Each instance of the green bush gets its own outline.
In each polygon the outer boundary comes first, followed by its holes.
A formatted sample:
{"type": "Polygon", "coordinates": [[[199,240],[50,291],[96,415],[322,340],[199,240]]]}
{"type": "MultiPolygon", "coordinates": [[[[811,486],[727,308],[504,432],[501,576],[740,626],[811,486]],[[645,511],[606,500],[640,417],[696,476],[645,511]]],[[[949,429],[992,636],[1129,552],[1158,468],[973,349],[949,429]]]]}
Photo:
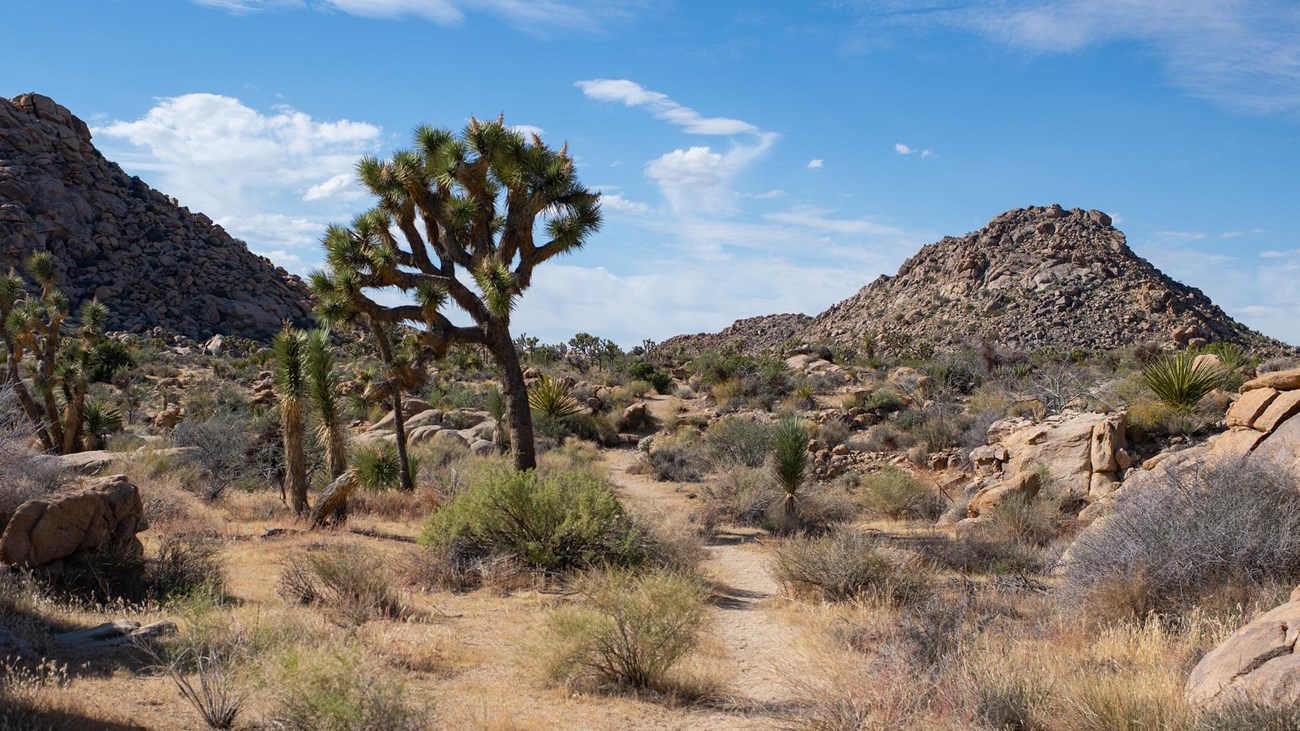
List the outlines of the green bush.
{"type": "Polygon", "coordinates": [[[698,582],[677,574],[661,571],[634,573],[622,569],[587,576],[579,585],[584,597],[581,605],[557,610],[548,615],[544,638],[536,646],[548,678],[563,683],[670,690],[669,675],[674,665],[696,646],[707,618],[706,591],[698,582]]]}
{"type": "Polygon", "coordinates": [[[282,597],[291,602],[321,607],[335,623],[345,627],[359,627],[371,619],[398,616],[402,608],[392,590],[392,580],[385,562],[379,557],[357,546],[346,544],[316,544],[290,557],[282,570],[278,590],[282,597]]]}
{"type": "Polygon", "coordinates": [[[670,395],[674,388],[674,382],[670,373],[647,362],[641,361],[632,364],[627,372],[632,379],[647,382],[659,393],[663,395],[670,395]]]}
{"type": "Polygon", "coordinates": [[[388,677],[376,662],[367,658],[367,651],[354,643],[337,651],[316,649],[290,651],[282,657],[277,682],[281,689],[276,726],[297,731],[418,731],[429,727],[427,712],[412,705],[402,684],[388,677]]]}
{"type": "Polygon", "coordinates": [[[128,369],[134,366],[135,362],[128,347],[122,343],[112,339],[105,338],[97,342],[90,354],[89,367],[86,375],[92,383],[108,383],[119,370],[128,369]]]}
{"type": "Polygon", "coordinates": [[[502,465],[485,469],[466,490],[432,515],[421,534],[423,544],[461,556],[478,558],[496,554],[510,554],[537,570],[563,572],[608,564],[626,566],[638,564],[647,559],[644,535],[622,509],[612,490],[594,473],[584,469],[558,470],[540,474],[536,471],[516,472],[502,465]]]}
{"type": "Polygon", "coordinates": [[[710,425],[707,432],[707,441],[709,450],[714,457],[725,465],[736,466],[761,467],[773,447],[776,435],[776,425],[751,418],[735,416],[726,416],[710,425]]]}
{"type": "Polygon", "coordinates": [[[887,548],[877,535],[858,531],[844,530],[827,536],[791,538],[782,543],[773,553],[771,566],[774,579],[789,593],[795,596],[809,596],[826,601],[847,601],[871,594],[902,604],[908,604],[929,596],[928,574],[918,560],[887,548]]]}
{"type": "Polygon", "coordinates": [[[943,512],[943,502],[928,486],[909,473],[894,466],[886,466],[878,472],[864,477],[861,488],[861,502],[870,513],[894,519],[935,519],[943,512]]]}

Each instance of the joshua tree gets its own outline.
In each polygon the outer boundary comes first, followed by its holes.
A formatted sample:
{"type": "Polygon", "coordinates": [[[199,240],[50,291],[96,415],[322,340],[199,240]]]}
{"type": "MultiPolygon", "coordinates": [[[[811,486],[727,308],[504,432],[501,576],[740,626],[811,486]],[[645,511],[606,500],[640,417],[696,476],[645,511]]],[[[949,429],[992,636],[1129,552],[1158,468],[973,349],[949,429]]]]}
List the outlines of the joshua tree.
{"type": "Polygon", "coordinates": [[[780,422],[776,432],[772,464],[774,476],[785,494],[783,504],[787,527],[792,528],[796,525],[798,514],[798,490],[802,486],[808,462],[807,448],[809,441],[808,434],[800,420],[793,416],[780,422]]]}
{"type": "Polygon", "coordinates": [[[84,303],[80,312],[81,323],[76,340],[64,342],[63,327],[68,311],[68,299],[56,288],[57,276],[53,255],[40,251],[29,259],[28,269],[40,288],[38,296],[30,294],[23,278],[11,271],[0,279],[0,334],[6,348],[7,377],[27,418],[34,426],[39,439],[47,451],[65,454],[84,449],[84,413],[88,383],[87,372],[94,347],[99,342],[108,314],[107,307],[93,299],[84,303]],[[30,379],[35,397],[23,380],[23,360],[30,352],[37,359],[30,379]]]}
{"type": "Polygon", "coordinates": [[[329,347],[330,333],[328,329],[315,329],[306,334],[306,367],[310,399],[318,420],[316,439],[324,453],[325,465],[331,479],[337,478],[347,469],[348,455],[348,431],[344,423],[338,396],[338,379],[333,369],[334,363],[329,347]]]}
{"type": "Polygon", "coordinates": [[[279,402],[285,458],[285,476],[282,488],[282,498],[287,495],[295,514],[303,514],[307,509],[307,473],[304,446],[304,428],[303,402],[308,395],[306,352],[308,340],[302,332],[293,330],[286,321],[283,330],[275,337],[272,348],[276,365],[275,384],[279,402]]]}
{"type": "Polygon", "coordinates": [[[489,350],[498,368],[506,404],[514,466],[521,470],[535,467],[533,430],[519,356],[508,327],[515,300],[530,286],[535,267],[553,257],[578,249],[600,225],[599,196],[579,184],[567,147],[553,151],[534,134],[529,140],[499,119],[487,123],[473,119],[460,135],[425,125],[416,130],[412,150],[400,151],[387,161],[366,157],[357,164],[360,181],[380,200],[377,207],[357,217],[350,226],[331,226],[325,235],[326,269],[312,274],[311,285],[319,299],[319,312],[329,321],[367,320],[382,345],[381,331],[408,322],[420,325],[420,343],[440,359],[454,345],[478,345],[489,350]],[[412,305],[383,306],[366,294],[366,290],[396,289],[414,298],[412,305]],[[455,326],[442,311],[449,303],[468,315],[471,325],[455,326]],[[546,225],[542,242],[535,240],[540,216],[546,225]]]}

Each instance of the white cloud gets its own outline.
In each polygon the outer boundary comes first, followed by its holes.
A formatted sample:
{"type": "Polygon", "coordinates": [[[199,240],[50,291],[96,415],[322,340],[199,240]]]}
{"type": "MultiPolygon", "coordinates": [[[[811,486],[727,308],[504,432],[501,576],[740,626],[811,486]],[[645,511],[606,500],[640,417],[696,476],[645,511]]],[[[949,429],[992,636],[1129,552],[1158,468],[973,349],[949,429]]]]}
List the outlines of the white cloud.
{"type": "Polygon", "coordinates": [[[1157,239],[1187,241],[1194,241],[1206,239],[1206,234],[1198,231],[1186,231],[1164,230],[1162,231],[1157,231],[1152,234],[1153,238],[1157,239]]]}
{"type": "Polygon", "coordinates": [[[313,201],[334,198],[353,200],[363,197],[364,193],[357,181],[355,175],[351,173],[341,173],[309,188],[303,197],[303,201],[313,201]]]}
{"type": "Polygon", "coordinates": [[[363,193],[354,181],[353,168],[359,155],[376,152],[382,130],[374,125],[346,120],[319,121],[302,112],[285,106],[266,113],[249,107],[236,98],[200,93],[160,99],[143,117],[133,121],[115,121],[93,129],[95,136],[109,141],[104,153],[132,171],[143,173],[151,184],[195,210],[206,213],[232,233],[262,250],[273,251],[292,247],[315,246],[326,221],[349,218],[363,193]]]}
{"type": "Polygon", "coordinates": [[[632,81],[624,79],[597,79],[575,82],[585,95],[593,100],[620,102],[629,107],[644,107],[656,118],[682,128],[688,133],[703,135],[735,135],[748,133],[757,134],[760,130],[754,125],[740,120],[721,117],[705,117],[697,112],[674,101],[665,94],[649,90],[632,81]]]}
{"type": "Polygon", "coordinates": [[[611,210],[616,212],[634,215],[644,215],[650,213],[650,206],[641,202],[630,200],[618,194],[606,193],[602,193],[601,198],[601,206],[603,210],[611,210]]]}
{"type": "Polygon", "coordinates": [[[920,149],[914,148],[904,143],[894,143],[893,150],[900,155],[906,156],[915,154],[919,154],[921,159],[927,159],[935,155],[934,151],[930,148],[920,149]]]}
{"type": "Polygon", "coordinates": [[[530,137],[534,135],[540,138],[544,136],[544,131],[542,128],[532,125],[522,124],[520,125],[511,125],[509,128],[527,137],[530,137]]]}
{"type": "Polygon", "coordinates": [[[197,4],[236,13],[246,13],[275,9],[309,9],[340,12],[363,17],[381,19],[417,18],[441,25],[451,26],[463,23],[468,13],[475,12],[496,16],[524,31],[539,33],[544,29],[567,28],[588,31],[598,31],[608,24],[628,18],[645,5],[644,0],[313,0],[309,3],[302,0],[191,0],[197,4]]]}
{"type": "Polygon", "coordinates": [[[1267,259],[1284,259],[1300,257],[1300,249],[1296,249],[1292,250],[1281,251],[1273,250],[1268,250],[1260,252],[1259,257],[1267,259]]]}
{"type": "Polygon", "coordinates": [[[851,218],[847,219],[830,217],[835,211],[804,204],[796,206],[786,211],[764,214],[766,220],[822,232],[854,236],[881,236],[900,237],[907,234],[902,228],[883,224],[869,218],[851,218]]]}
{"type": "Polygon", "coordinates": [[[806,169],[820,169],[824,167],[824,160],[819,158],[814,158],[809,161],[806,165],[806,169]]]}

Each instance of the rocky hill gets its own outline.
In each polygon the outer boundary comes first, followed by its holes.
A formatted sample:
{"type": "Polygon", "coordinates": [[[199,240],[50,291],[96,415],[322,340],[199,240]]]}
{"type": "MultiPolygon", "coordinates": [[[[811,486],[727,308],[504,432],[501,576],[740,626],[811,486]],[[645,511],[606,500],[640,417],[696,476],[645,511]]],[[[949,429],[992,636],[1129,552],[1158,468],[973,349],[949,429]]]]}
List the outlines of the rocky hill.
{"type": "Polygon", "coordinates": [[[656,348],[661,352],[678,352],[695,353],[705,350],[737,349],[744,352],[757,353],[780,350],[788,341],[802,339],[814,320],[811,316],[800,314],[776,314],[739,320],[718,333],[705,333],[675,336],[659,344],[656,348]]]}
{"type": "MultiPolygon", "coordinates": [[[[999,215],[977,232],[927,245],[902,265],[895,277],[883,276],[811,320],[797,336],[805,340],[857,344],[869,337],[879,339],[893,333],[927,341],[941,348],[981,338],[1015,348],[1106,349],[1148,342],[1179,347],[1202,342],[1234,342],[1267,351],[1290,350],[1289,346],[1260,334],[1233,320],[1197,289],[1176,282],[1134,253],[1105,213],[1053,206],[1013,210],[999,215]]],[[[771,339],[755,333],[762,318],[741,321],[719,334],[666,341],[717,347],[727,343],[755,353],[790,336],[784,328],[771,339]],[[735,329],[745,337],[727,337],[735,329]]]]}
{"type": "Polygon", "coordinates": [[[33,251],[52,251],[61,269],[60,285],[75,309],[84,300],[96,296],[110,307],[109,329],[140,332],[158,326],[170,332],[200,338],[217,333],[262,339],[274,333],[285,318],[301,323],[310,311],[307,289],[301,281],[265,258],[256,255],[203,214],[191,212],[105,159],[93,146],[87,124],[47,97],[28,93],[10,100],[0,99],[0,265],[18,268],[33,251]]]}

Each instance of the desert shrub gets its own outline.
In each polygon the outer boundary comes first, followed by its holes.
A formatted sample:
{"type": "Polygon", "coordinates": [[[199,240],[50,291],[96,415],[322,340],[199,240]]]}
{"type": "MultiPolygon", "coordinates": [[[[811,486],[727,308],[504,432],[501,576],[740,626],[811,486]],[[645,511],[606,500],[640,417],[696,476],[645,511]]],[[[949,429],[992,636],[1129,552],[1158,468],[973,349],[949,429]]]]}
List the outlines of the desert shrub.
{"type": "Polygon", "coordinates": [[[1044,567],[1041,553],[1032,547],[1018,541],[1007,539],[978,528],[963,533],[956,537],[934,536],[916,544],[917,553],[933,566],[963,574],[1029,574],[1041,572],[1044,567]]]}
{"type": "Polygon", "coordinates": [[[998,503],[997,509],[990,511],[985,522],[978,528],[982,535],[989,539],[1015,542],[1028,546],[1039,547],[1045,545],[1058,535],[1061,516],[1062,499],[1049,487],[1044,487],[1033,500],[1028,500],[1018,494],[1008,496],[998,503]]]}
{"type": "Polygon", "coordinates": [[[861,502],[868,511],[877,515],[897,519],[936,519],[942,512],[944,504],[927,485],[909,473],[896,467],[886,466],[876,473],[864,476],[860,488],[861,502]]]}
{"type": "Polygon", "coordinates": [[[0,491],[0,532],[4,529],[13,513],[23,502],[56,490],[62,482],[61,471],[58,462],[36,452],[30,440],[34,433],[10,388],[4,387],[0,392],[0,473],[4,474],[5,485],[0,491]]]}
{"type": "Polygon", "coordinates": [[[118,371],[134,367],[134,360],[128,347],[121,342],[107,338],[98,341],[93,347],[90,355],[89,366],[86,375],[92,383],[108,383],[118,371]]]}
{"type": "Polygon", "coordinates": [[[1276,357],[1270,358],[1260,363],[1256,369],[1256,373],[1260,375],[1267,373],[1300,368],[1300,358],[1292,357],[1276,357]]]}
{"type": "Polygon", "coordinates": [[[1195,365],[1195,354],[1189,351],[1166,356],[1143,368],[1141,375],[1143,381],[1159,399],[1168,405],[1189,410],[1204,396],[1224,382],[1224,370],[1217,366],[1209,366],[1204,363],[1195,365]]]}
{"type": "Polygon", "coordinates": [[[769,511],[780,502],[781,491],[766,469],[759,467],[735,467],[721,473],[716,480],[705,483],[700,490],[706,503],[720,521],[742,525],[755,526],[763,524],[769,511]]]}
{"type": "Polygon", "coordinates": [[[753,418],[737,416],[726,416],[710,425],[706,433],[706,439],[709,451],[714,458],[725,465],[755,467],[761,466],[771,450],[775,438],[776,428],[774,424],[753,418]]]}
{"type": "Polygon", "coordinates": [[[1244,699],[1239,701],[1221,705],[1200,715],[1192,725],[1192,731],[1293,731],[1300,728],[1300,703],[1268,703],[1244,699]]]}
{"type": "MultiPolygon", "coordinates": [[[[187,418],[178,424],[171,435],[174,446],[193,448],[185,460],[202,469],[209,479],[209,484],[194,486],[208,499],[216,499],[230,484],[258,475],[257,466],[249,458],[255,454],[258,435],[251,420],[245,414],[226,412],[206,418],[187,418]]],[[[271,442],[278,440],[266,439],[271,442]]]]}
{"type": "Polygon", "coordinates": [[[222,545],[220,541],[211,537],[195,535],[167,535],[162,538],[156,559],[147,564],[145,574],[151,597],[164,600],[192,595],[198,593],[213,597],[223,597],[226,592],[224,573],[224,561],[221,555],[222,545]]]}
{"type": "Polygon", "coordinates": [[[282,655],[277,680],[280,687],[276,717],[277,726],[298,731],[419,731],[431,727],[427,711],[412,704],[403,685],[383,671],[381,666],[360,645],[352,644],[341,649],[317,648],[290,650],[282,655]]]}
{"type": "Polygon", "coordinates": [[[692,449],[673,444],[665,444],[650,451],[644,456],[650,471],[659,481],[682,482],[695,482],[700,480],[706,466],[702,457],[692,449]]]}
{"type": "Polygon", "coordinates": [[[829,419],[817,425],[816,438],[826,448],[832,448],[847,441],[851,433],[850,425],[841,419],[829,419]]]}
{"type": "Polygon", "coordinates": [[[277,591],[288,601],[322,608],[333,622],[345,627],[358,627],[373,619],[401,615],[402,608],[392,589],[393,579],[384,560],[361,547],[349,544],[316,544],[289,557],[283,565],[277,591]]]}
{"type": "Polygon", "coordinates": [[[556,610],[548,616],[544,635],[536,650],[547,678],[570,685],[619,686],[667,691],[674,689],[669,679],[673,667],[696,646],[707,618],[706,591],[698,582],[674,573],[658,571],[634,573],[624,570],[614,570],[585,576],[579,584],[583,599],[580,605],[556,610]]]}
{"type": "Polygon", "coordinates": [[[438,550],[452,550],[461,557],[478,558],[498,554],[511,554],[532,568],[550,572],[562,572],[602,565],[634,565],[646,559],[644,537],[624,511],[612,491],[598,476],[586,469],[517,472],[497,464],[479,474],[468,488],[431,516],[421,535],[421,542],[438,550]]]}
{"type": "Polygon", "coordinates": [[[1081,599],[1142,615],[1148,612],[1178,613],[1212,598],[1218,601],[1244,601],[1278,583],[1295,584],[1300,578],[1300,497],[1294,475],[1285,469],[1251,461],[1219,464],[1172,472],[1160,480],[1138,490],[1126,491],[1117,499],[1113,514],[1084,533],[1071,548],[1072,558],[1067,568],[1067,588],[1081,599]]]}
{"type": "Polygon", "coordinates": [[[874,391],[863,400],[862,408],[879,416],[901,411],[907,407],[907,401],[905,397],[891,388],[882,388],[874,391]]]}
{"type": "Polygon", "coordinates": [[[213,729],[232,729],[247,699],[247,694],[236,688],[231,659],[216,652],[204,652],[194,644],[182,644],[162,651],[144,644],[139,648],[169,677],[187,703],[193,708],[207,727],[213,729]]]}
{"type": "Polygon", "coordinates": [[[916,437],[907,431],[893,423],[885,422],[872,427],[867,431],[863,446],[867,451],[882,452],[891,452],[903,450],[915,444],[916,437]]]}
{"type": "Polygon", "coordinates": [[[1134,401],[1129,404],[1127,413],[1129,426],[1138,440],[1178,435],[1189,436],[1203,431],[1222,416],[1222,411],[1212,419],[1197,411],[1173,406],[1163,401],[1148,396],[1134,401]]]}
{"type": "Polygon", "coordinates": [[[673,378],[669,372],[643,360],[632,364],[628,370],[629,376],[635,380],[647,382],[661,395],[671,395],[674,385],[673,378]]]}
{"type": "Polygon", "coordinates": [[[825,536],[789,538],[777,547],[772,555],[771,568],[774,579],[789,593],[795,596],[811,597],[826,601],[846,601],[870,594],[901,604],[907,604],[923,598],[929,593],[929,577],[922,564],[914,558],[890,549],[877,535],[853,530],[843,530],[825,536]]]}

